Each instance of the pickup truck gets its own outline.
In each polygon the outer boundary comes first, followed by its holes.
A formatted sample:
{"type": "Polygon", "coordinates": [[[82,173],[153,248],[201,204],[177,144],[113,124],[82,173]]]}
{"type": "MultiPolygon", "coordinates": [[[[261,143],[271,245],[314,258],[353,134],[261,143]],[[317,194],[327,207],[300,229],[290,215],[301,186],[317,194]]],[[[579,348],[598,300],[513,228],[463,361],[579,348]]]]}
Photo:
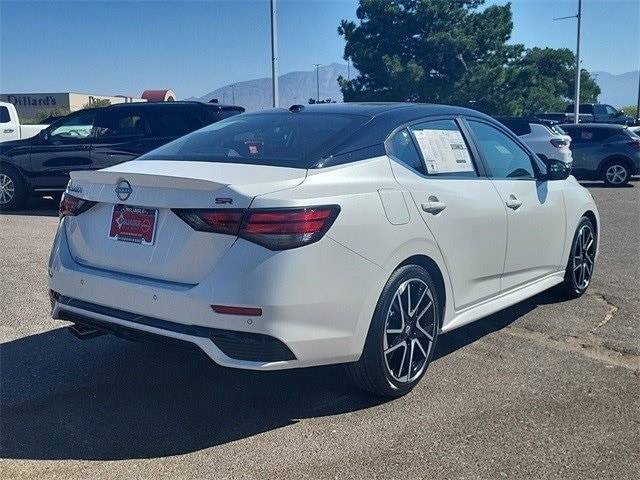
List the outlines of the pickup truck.
{"type": "MultiPolygon", "coordinates": [[[[636,124],[638,119],[634,119],[632,116],[626,115],[623,111],[619,111],[610,105],[606,104],[592,104],[588,103],[579,105],[579,122],[600,123],[607,123],[627,125],[632,125],[636,124]]],[[[571,104],[564,110],[568,121],[572,121],[574,112],[575,105],[571,104]]]]}
{"type": "Polygon", "coordinates": [[[0,142],[30,138],[35,136],[42,130],[48,126],[46,125],[21,125],[14,105],[6,102],[0,102],[0,142]]]}
{"type": "MultiPolygon", "coordinates": [[[[640,124],[640,119],[634,119],[632,116],[626,115],[623,111],[619,111],[610,105],[604,104],[579,104],[579,123],[603,123],[629,125],[636,125],[640,124]]],[[[561,123],[572,123],[574,116],[574,105],[570,104],[565,110],[565,112],[548,112],[537,114],[538,118],[557,121],[561,123]]]]}

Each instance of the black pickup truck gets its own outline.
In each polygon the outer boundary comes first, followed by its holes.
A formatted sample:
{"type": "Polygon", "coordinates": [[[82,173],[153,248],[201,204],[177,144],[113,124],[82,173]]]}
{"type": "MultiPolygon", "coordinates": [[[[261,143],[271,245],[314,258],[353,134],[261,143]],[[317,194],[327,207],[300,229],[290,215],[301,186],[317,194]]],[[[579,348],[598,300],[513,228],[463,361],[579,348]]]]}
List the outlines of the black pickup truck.
{"type": "MultiPolygon", "coordinates": [[[[627,115],[608,104],[600,104],[587,103],[579,105],[579,123],[604,123],[628,125],[635,125],[640,124],[639,119],[635,119],[631,116],[627,115]]],[[[568,123],[573,122],[574,114],[574,105],[570,104],[565,110],[565,112],[549,112],[539,114],[537,117],[557,121],[561,123],[568,123]]]]}

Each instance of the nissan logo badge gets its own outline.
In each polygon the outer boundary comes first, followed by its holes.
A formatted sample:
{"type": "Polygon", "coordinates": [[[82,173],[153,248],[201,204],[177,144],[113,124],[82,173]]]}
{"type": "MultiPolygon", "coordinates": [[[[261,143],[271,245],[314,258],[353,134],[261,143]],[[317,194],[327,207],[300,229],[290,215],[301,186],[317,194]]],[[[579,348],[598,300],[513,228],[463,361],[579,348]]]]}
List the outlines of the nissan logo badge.
{"type": "Polygon", "coordinates": [[[125,180],[121,180],[121,181],[117,183],[115,190],[118,199],[122,201],[126,201],[130,196],[132,192],[132,188],[129,182],[125,180]]]}

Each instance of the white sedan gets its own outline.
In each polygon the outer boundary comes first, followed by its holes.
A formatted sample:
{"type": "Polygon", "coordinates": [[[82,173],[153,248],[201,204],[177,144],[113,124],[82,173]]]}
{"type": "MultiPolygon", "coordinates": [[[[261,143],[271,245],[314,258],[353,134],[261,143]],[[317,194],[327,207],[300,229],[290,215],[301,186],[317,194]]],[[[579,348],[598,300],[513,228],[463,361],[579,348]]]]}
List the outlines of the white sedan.
{"type": "Polygon", "coordinates": [[[61,218],[48,268],[53,317],[73,322],[72,333],[84,339],[108,332],[132,340],[158,341],[199,348],[220,365],[258,371],[346,363],[358,385],[378,395],[399,396],[411,390],[423,376],[433,356],[438,336],[556,286],[571,298],[584,294],[590,283],[598,247],[599,216],[591,195],[575,181],[562,161],[541,162],[513,133],[486,115],[465,108],[418,104],[330,104],[277,109],[235,116],[195,132],[129,162],[98,171],[74,171],[60,207],[61,218]]]}

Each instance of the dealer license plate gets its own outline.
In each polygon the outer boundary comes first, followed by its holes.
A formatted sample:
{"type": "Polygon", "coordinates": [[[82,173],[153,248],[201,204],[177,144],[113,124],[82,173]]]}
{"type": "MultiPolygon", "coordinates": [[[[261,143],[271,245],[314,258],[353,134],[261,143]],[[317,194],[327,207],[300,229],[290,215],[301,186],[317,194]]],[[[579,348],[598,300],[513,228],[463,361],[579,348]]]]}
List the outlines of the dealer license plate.
{"type": "Polygon", "coordinates": [[[158,213],[158,209],[152,209],[118,204],[114,205],[109,233],[109,238],[114,240],[123,241],[145,245],[152,245],[154,241],[155,227],[158,213]]]}

